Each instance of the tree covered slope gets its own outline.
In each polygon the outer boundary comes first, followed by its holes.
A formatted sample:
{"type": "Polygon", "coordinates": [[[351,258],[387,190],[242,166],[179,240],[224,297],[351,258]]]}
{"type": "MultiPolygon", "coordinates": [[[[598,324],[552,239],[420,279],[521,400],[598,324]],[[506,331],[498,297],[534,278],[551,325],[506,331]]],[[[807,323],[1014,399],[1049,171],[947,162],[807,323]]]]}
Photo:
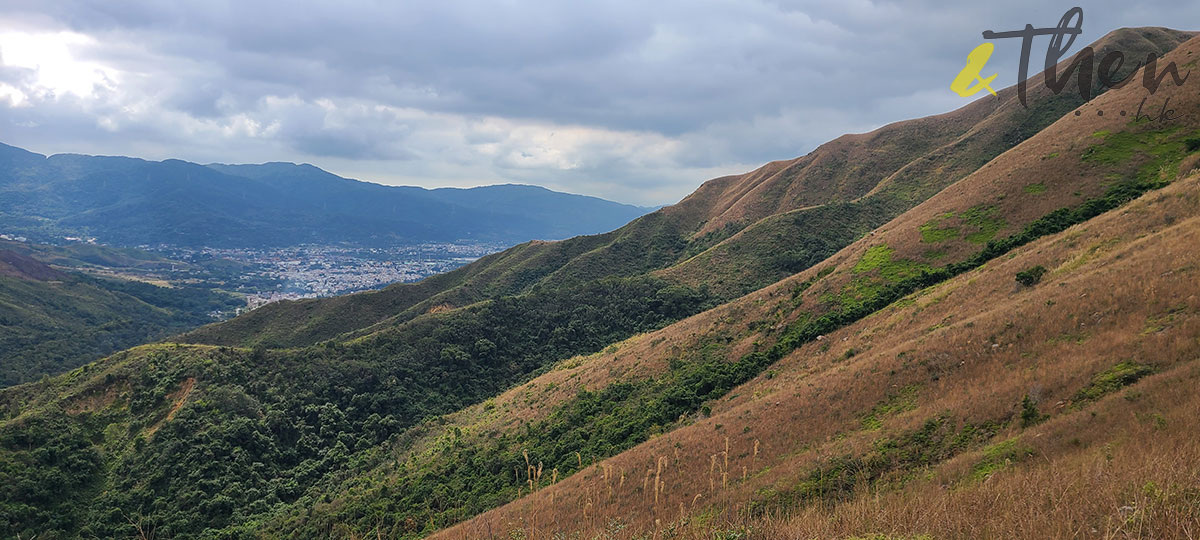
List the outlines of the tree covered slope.
{"type": "Polygon", "coordinates": [[[15,251],[0,248],[0,387],[36,380],[44,376],[63,372],[117,351],[211,322],[214,312],[231,311],[243,305],[243,301],[231,295],[193,288],[167,288],[145,283],[96,277],[57,269],[15,251]]]}

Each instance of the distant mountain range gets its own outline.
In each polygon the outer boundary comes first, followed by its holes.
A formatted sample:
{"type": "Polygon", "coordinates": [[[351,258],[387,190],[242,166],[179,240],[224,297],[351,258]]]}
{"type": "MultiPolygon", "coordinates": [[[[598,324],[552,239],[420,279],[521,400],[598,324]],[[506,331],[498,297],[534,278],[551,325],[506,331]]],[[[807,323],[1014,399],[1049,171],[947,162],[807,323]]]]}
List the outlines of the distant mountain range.
{"type": "Polygon", "coordinates": [[[234,247],[273,247],[307,243],[377,245],[470,240],[511,244],[532,239],[558,239],[613,230],[652,209],[524,185],[499,185],[466,189],[387,186],[343,178],[308,164],[272,163],[257,165],[198,164],[173,159],[157,162],[133,158],[66,154],[46,156],[0,143],[0,232],[23,235],[42,242],[68,236],[90,236],[108,244],[234,247]]]}

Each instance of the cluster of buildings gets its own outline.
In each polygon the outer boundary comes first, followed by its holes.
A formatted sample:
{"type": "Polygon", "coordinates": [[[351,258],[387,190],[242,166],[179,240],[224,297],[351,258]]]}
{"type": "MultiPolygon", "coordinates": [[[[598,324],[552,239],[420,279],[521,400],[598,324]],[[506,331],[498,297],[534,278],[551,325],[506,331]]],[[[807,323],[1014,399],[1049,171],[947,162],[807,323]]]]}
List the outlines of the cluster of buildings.
{"type": "Polygon", "coordinates": [[[417,281],[431,275],[452,270],[503,247],[489,244],[431,243],[387,248],[371,248],[313,245],[278,248],[248,249],[227,249],[207,248],[200,251],[203,255],[245,263],[256,269],[251,272],[278,284],[270,289],[247,291],[248,309],[281,300],[340,295],[352,292],[379,288],[393,283],[417,281]]]}

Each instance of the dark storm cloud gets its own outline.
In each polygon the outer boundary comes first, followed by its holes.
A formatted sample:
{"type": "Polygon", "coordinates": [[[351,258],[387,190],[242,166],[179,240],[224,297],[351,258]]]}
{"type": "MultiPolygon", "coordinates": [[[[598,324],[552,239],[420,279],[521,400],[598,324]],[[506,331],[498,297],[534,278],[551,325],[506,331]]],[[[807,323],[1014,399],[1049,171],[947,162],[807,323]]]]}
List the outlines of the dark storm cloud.
{"type": "MultiPolygon", "coordinates": [[[[940,2],[795,1],[521,2],[144,2],[6,2],[0,32],[37,33],[67,31],[92,38],[71,48],[73,58],[112,69],[112,80],[89,96],[39,93],[26,69],[0,67],[0,81],[27,94],[22,106],[0,107],[5,142],[47,150],[93,150],[212,161],[307,160],[375,180],[459,184],[526,181],[633,202],[670,203],[710,176],[802,154],[841,133],[873,129],[887,122],[949,110],[966,102],[946,87],[983,31],[1053,25],[1070,5],[1022,0],[988,4],[940,2]]],[[[1200,28],[1200,8],[1189,2],[1134,6],[1116,0],[1085,4],[1084,44],[1119,26],[1163,25],[1200,28]]],[[[1014,83],[1016,45],[1001,44],[991,65],[1005,85],[1014,83]]]]}

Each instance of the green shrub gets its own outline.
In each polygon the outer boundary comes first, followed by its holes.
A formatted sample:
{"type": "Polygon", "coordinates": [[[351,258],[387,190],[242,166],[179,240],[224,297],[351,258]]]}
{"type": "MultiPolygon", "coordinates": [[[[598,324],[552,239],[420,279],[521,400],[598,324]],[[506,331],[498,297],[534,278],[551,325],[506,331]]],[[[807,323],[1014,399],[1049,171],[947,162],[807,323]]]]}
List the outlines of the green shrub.
{"type": "Polygon", "coordinates": [[[1096,400],[1119,389],[1134,383],[1141,378],[1154,372],[1153,367],[1132,362],[1121,362],[1095,375],[1089,384],[1077,392],[1073,399],[1077,405],[1096,400]]]}
{"type": "Polygon", "coordinates": [[[1019,272],[1016,275],[1016,281],[1022,285],[1027,286],[1032,286],[1038,284],[1047,272],[1047,270],[1044,266],[1038,265],[1019,272]]]}
{"type": "Polygon", "coordinates": [[[976,206],[961,212],[958,217],[964,224],[978,229],[964,237],[967,241],[978,244],[984,244],[993,239],[997,233],[1007,225],[1006,221],[1000,216],[997,208],[993,206],[976,206]]]}
{"type": "Polygon", "coordinates": [[[1049,415],[1042,415],[1036,403],[1027,393],[1021,402],[1020,421],[1023,428],[1031,427],[1040,423],[1049,417],[1049,415]]]}
{"type": "Polygon", "coordinates": [[[878,438],[870,450],[860,455],[846,454],[825,459],[794,485],[776,492],[765,498],[752,502],[749,508],[750,515],[759,515],[810,503],[834,503],[848,500],[863,486],[875,488],[903,478],[908,473],[924,469],[983,443],[997,434],[1001,424],[991,422],[979,424],[961,423],[945,415],[928,419],[917,429],[896,433],[878,438]]]}
{"type": "Polygon", "coordinates": [[[984,457],[972,468],[969,479],[975,481],[981,481],[985,480],[997,471],[1013,463],[1019,462],[1033,456],[1034,452],[1031,447],[1019,443],[1017,439],[1010,439],[984,449],[984,457]]]}
{"type": "Polygon", "coordinates": [[[912,410],[916,405],[916,399],[919,388],[916,384],[901,388],[897,393],[891,394],[886,398],[860,417],[862,428],[866,430],[880,430],[883,426],[883,420],[905,411],[912,410]]]}
{"type": "Polygon", "coordinates": [[[922,242],[927,243],[940,243],[958,237],[960,233],[958,228],[948,226],[944,227],[940,226],[940,219],[936,218],[928,222],[919,226],[918,229],[921,235],[922,242]]]}

